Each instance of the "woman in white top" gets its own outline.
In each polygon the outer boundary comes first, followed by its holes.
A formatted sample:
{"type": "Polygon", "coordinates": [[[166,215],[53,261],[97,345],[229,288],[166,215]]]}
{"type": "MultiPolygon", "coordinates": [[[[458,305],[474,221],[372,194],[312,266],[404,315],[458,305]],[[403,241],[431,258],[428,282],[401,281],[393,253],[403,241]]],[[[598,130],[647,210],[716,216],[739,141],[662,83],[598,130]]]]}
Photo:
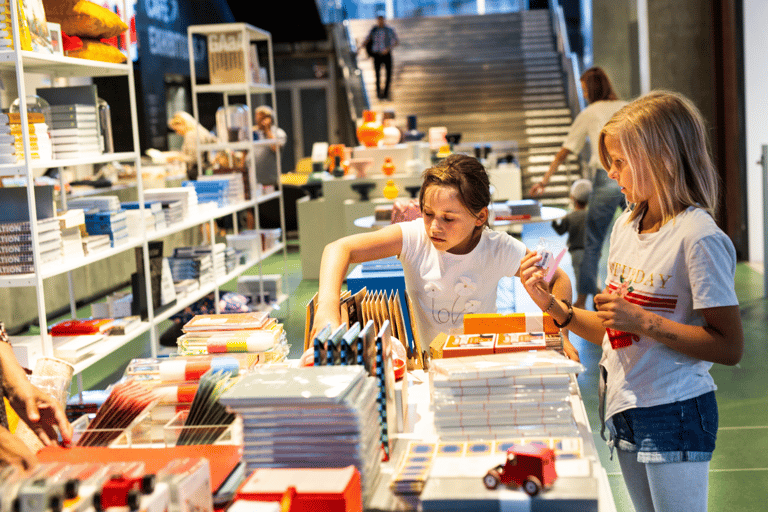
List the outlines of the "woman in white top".
{"type": "Polygon", "coordinates": [[[531,187],[529,194],[533,196],[541,195],[548,184],[552,175],[565,160],[570,153],[579,153],[589,138],[591,152],[588,166],[592,175],[592,192],[589,198],[585,230],[585,249],[576,285],[577,297],[574,307],[585,307],[587,295],[594,295],[598,292],[597,283],[597,269],[605,236],[615,215],[617,207],[625,207],[624,197],[615,182],[609,178],[600,164],[598,149],[598,141],[600,130],[616,111],[626,105],[625,101],[619,99],[612,86],[610,80],[601,67],[591,67],[581,77],[581,86],[589,105],[576,117],[562,146],[541,181],[531,187]]]}

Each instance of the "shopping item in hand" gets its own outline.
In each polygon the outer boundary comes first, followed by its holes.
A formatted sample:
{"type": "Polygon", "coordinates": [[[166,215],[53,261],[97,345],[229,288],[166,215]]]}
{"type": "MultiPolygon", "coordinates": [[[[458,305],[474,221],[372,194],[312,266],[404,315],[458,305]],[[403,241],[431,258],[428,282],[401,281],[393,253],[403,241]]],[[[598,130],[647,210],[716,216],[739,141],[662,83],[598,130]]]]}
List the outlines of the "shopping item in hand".
{"type": "MultiPolygon", "coordinates": [[[[639,341],[639,336],[629,333],[609,328],[606,328],[610,343],[613,349],[623,348],[631,345],[633,341],[639,341]]],[[[623,277],[621,277],[619,286],[611,291],[612,294],[617,295],[623,298],[634,290],[629,280],[625,281],[623,277]]]]}

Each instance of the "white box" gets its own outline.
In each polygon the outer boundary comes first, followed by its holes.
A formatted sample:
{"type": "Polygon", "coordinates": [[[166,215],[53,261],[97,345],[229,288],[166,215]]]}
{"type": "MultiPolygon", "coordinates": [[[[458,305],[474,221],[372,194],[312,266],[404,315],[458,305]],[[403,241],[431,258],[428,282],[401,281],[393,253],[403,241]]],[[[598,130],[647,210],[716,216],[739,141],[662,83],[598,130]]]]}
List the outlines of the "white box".
{"type": "Polygon", "coordinates": [[[11,344],[14,355],[22,367],[32,369],[39,358],[43,356],[42,336],[36,335],[34,336],[10,336],[9,340],[11,344]]]}

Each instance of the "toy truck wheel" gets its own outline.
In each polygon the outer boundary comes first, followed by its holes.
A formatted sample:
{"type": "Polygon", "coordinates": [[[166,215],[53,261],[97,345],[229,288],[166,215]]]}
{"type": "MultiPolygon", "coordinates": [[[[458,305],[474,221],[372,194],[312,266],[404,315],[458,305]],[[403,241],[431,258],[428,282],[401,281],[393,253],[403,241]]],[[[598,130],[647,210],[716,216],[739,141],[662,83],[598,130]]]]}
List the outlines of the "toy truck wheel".
{"type": "Polygon", "coordinates": [[[97,512],[101,512],[103,510],[102,503],[102,493],[100,492],[96,492],[93,496],[93,504],[94,508],[97,512]]]}
{"type": "Polygon", "coordinates": [[[62,497],[58,495],[50,496],[49,503],[49,510],[52,512],[62,512],[63,508],[63,501],[62,497]]]}
{"type": "Polygon", "coordinates": [[[540,492],[541,488],[541,483],[537,477],[533,476],[529,476],[523,483],[523,489],[530,497],[536,496],[540,492]]]}
{"type": "Polygon", "coordinates": [[[491,470],[484,476],[483,481],[484,485],[489,489],[492,490],[496,489],[500,481],[500,478],[498,472],[494,470],[491,470]]]}
{"type": "Polygon", "coordinates": [[[139,510],[140,506],[140,501],[141,495],[140,491],[134,489],[134,490],[129,491],[126,497],[126,505],[131,512],[139,510]]]}
{"type": "Polygon", "coordinates": [[[141,492],[144,494],[151,494],[154,492],[155,488],[156,479],[154,474],[148,474],[143,477],[141,483],[141,492]]]}
{"type": "Polygon", "coordinates": [[[73,499],[77,497],[79,492],[79,480],[75,479],[69,479],[65,484],[64,491],[64,495],[65,499],[73,499]]]}

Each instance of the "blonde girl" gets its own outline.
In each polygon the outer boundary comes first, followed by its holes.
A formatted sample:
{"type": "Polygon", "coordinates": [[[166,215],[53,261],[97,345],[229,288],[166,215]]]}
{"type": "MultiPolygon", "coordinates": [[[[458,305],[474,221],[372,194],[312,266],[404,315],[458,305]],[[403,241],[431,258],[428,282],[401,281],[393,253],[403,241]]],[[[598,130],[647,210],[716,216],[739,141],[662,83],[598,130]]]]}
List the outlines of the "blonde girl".
{"type": "Polygon", "coordinates": [[[535,267],[524,265],[522,281],[539,307],[548,308],[555,320],[586,340],[602,346],[601,371],[601,418],[610,431],[608,445],[616,449],[626,485],[637,511],[707,510],[708,471],[718,426],[715,384],[709,373],[712,363],[736,365],[743,353],[743,334],[734,282],[736,255],[732,242],[715,224],[719,182],[709,152],[703,119],[694,105],[680,94],[660,91],[641,97],[617,112],[601,130],[599,144],[601,162],[627,199],[628,209],[617,219],[611,235],[605,291],[596,296],[597,312],[574,308],[548,294],[535,267]]]}
{"type": "MultiPolygon", "coordinates": [[[[464,313],[494,312],[496,308],[496,292],[499,279],[505,276],[519,276],[521,260],[530,251],[519,241],[505,233],[496,232],[488,228],[490,196],[489,178],[483,166],[475,158],[457,154],[449,157],[424,172],[419,199],[422,218],[389,226],[377,231],[348,236],[327,245],[322,255],[317,308],[314,323],[314,331],[330,322],[334,326],[339,324],[339,293],[350,264],[397,256],[403,265],[406,287],[416,310],[416,321],[423,344],[428,344],[437,334],[461,329],[464,313]]],[[[571,295],[570,280],[559,268],[547,289],[567,301],[571,295]]],[[[579,358],[574,348],[566,341],[566,351],[571,358],[579,358]]]]}

